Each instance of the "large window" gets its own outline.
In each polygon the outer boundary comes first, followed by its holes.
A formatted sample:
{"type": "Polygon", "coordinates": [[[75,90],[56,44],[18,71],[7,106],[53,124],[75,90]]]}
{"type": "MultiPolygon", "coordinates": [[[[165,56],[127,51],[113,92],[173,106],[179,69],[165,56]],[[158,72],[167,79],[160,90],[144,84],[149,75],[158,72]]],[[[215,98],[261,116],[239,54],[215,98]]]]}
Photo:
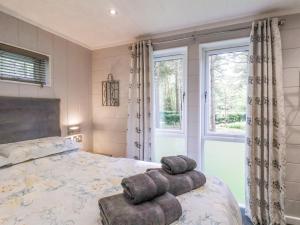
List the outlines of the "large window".
{"type": "Polygon", "coordinates": [[[15,81],[29,83],[38,84],[42,86],[47,84],[48,65],[49,61],[48,56],[43,55],[33,52],[19,48],[0,43],[0,79],[2,80],[15,81]]]}
{"type": "Polygon", "coordinates": [[[207,50],[205,55],[206,67],[206,88],[205,93],[206,113],[205,117],[206,126],[205,133],[207,136],[212,135],[216,135],[230,137],[236,136],[241,137],[245,134],[246,108],[246,90],[248,71],[248,47],[234,47],[230,48],[207,50]]]}
{"type": "Polygon", "coordinates": [[[248,73],[248,45],[247,40],[234,40],[226,42],[211,43],[203,48],[203,78],[202,121],[201,125],[202,135],[201,141],[202,145],[202,157],[203,168],[208,175],[216,176],[220,178],[228,185],[240,204],[243,205],[245,201],[245,142],[246,106],[247,81],[248,73]]]}

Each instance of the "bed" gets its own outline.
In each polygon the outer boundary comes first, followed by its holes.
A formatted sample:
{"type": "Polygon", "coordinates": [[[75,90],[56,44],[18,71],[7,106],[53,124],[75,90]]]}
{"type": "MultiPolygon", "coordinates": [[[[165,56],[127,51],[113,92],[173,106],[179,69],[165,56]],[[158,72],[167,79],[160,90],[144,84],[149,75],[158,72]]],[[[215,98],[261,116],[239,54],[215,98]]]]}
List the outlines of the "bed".
{"type": "MultiPolygon", "coordinates": [[[[109,157],[81,151],[74,149],[70,151],[63,151],[57,154],[50,152],[40,157],[13,165],[0,168],[0,225],[7,225],[76,225],[102,225],[97,202],[99,198],[123,192],[120,184],[121,178],[143,172],[148,168],[154,168],[160,166],[159,164],[139,161],[131,159],[109,157]]],[[[208,177],[205,186],[177,197],[183,207],[183,215],[174,225],[241,225],[242,223],[239,207],[228,187],[219,179],[212,177],[208,177]]],[[[43,130],[49,130],[50,135],[45,131],[41,137],[34,134],[29,139],[39,138],[54,136],[60,133],[60,129],[49,129],[44,125],[43,130]]],[[[19,141],[18,132],[15,131],[14,141],[19,141]]],[[[0,127],[4,120],[0,109],[0,127]]],[[[58,103],[47,106],[57,108],[58,103]]],[[[18,130],[19,125],[11,130],[18,130]]],[[[23,142],[29,138],[21,138],[23,142]]],[[[53,120],[50,125],[53,126],[53,120]]]]}

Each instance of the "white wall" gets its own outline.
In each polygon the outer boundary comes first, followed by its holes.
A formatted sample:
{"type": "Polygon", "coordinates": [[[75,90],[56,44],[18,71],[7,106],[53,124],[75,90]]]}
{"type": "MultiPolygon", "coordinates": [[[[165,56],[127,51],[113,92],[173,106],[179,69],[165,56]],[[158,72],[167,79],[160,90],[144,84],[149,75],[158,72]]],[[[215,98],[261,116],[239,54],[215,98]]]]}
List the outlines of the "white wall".
{"type": "Polygon", "coordinates": [[[127,129],[128,101],[129,70],[130,57],[130,53],[128,49],[128,45],[120,46],[98,50],[93,52],[92,74],[93,88],[92,94],[93,102],[93,126],[94,152],[109,154],[115,156],[126,156],[126,133],[127,129]],[[102,106],[102,81],[106,81],[108,73],[112,73],[115,80],[120,80],[120,107],[112,107],[102,106]]]}
{"type": "Polygon", "coordinates": [[[66,126],[79,122],[82,126],[82,133],[84,134],[83,147],[86,150],[92,150],[92,119],[91,110],[92,106],[91,101],[91,53],[89,50],[25,22],[0,12],[0,42],[2,42],[46,54],[51,56],[51,87],[46,87],[42,88],[34,85],[17,83],[12,83],[0,81],[0,96],[13,96],[26,97],[49,98],[59,98],[61,101],[61,120],[62,134],[66,136],[66,126]]]}
{"type": "MultiPolygon", "coordinates": [[[[299,81],[300,73],[300,14],[299,14],[286,17],[286,23],[281,30],[282,40],[283,56],[284,78],[285,106],[287,118],[287,169],[286,186],[287,190],[286,203],[286,210],[288,215],[294,216],[300,218],[300,79],[299,81]]],[[[300,219],[298,223],[300,225],[300,219]]]]}

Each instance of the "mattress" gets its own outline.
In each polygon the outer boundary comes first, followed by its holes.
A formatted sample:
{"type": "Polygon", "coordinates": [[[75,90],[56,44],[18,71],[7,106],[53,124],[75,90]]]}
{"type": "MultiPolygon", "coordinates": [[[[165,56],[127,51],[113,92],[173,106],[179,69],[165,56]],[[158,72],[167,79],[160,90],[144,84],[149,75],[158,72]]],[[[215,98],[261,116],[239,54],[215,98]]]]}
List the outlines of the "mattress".
{"type": "MultiPolygon", "coordinates": [[[[159,166],[159,164],[139,161],[131,159],[108,157],[80,151],[75,151],[62,154],[54,155],[26,162],[9,167],[0,169],[0,225],[101,225],[101,220],[98,205],[98,199],[107,196],[123,192],[120,184],[122,178],[139,173],[143,172],[148,168],[154,168],[159,166]]],[[[242,225],[242,220],[238,204],[227,186],[221,181],[214,177],[207,177],[207,183],[203,187],[177,197],[181,204],[183,209],[183,214],[180,219],[171,225],[242,225]]]]}

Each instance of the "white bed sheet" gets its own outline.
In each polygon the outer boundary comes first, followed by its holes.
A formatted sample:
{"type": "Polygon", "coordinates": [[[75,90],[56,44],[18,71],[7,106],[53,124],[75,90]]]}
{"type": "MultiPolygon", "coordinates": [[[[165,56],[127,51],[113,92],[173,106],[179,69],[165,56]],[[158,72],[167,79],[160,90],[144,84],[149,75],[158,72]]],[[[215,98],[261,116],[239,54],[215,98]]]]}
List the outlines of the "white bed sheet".
{"type": "MultiPolygon", "coordinates": [[[[120,183],[122,178],[128,176],[143,172],[146,168],[157,167],[158,164],[142,162],[130,159],[118,158],[113,158],[79,151],[75,151],[59,155],[55,155],[23,163],[6,168],[0,169],[0,225],[101,225],[101,220],[98,205],[98,199],[107,196],[123,192],[120,183]]],[[[208,177],[205,186],[177,197],[182,205],[183,210],[183,214],[179,220],[171,225],[242,225],[242,220],[238,205],[232,194],[226,185],[217,178],[208,177]]]]}

